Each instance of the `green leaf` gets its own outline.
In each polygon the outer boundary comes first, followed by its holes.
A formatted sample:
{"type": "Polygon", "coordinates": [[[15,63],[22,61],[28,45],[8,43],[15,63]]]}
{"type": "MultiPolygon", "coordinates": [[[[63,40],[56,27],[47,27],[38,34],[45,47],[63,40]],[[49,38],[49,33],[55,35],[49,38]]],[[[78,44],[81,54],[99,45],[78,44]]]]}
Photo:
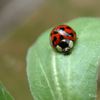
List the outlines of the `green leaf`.
{"type": "Polygon", "coordinates": [[[33,46],[29,49],[27,57],[27,72],[30,88],[32,94],[35,100],[95,100],[96,98],[96,94],[97,88],[96,90],[97,82],[97,73],[98,65],[100,57],[100,19],[98,18],[79,18],[68,23],[64,23],[69,25],[76,31],[77,35],[77,39],[78,38],[74,48],[73,49],[71,54],[69,55],[65,55],[55,52],[51,47],[49,41],[49,37],[51,29],[43,33],[43,35],[39,37],[39,38],[33,46]]]}
{"type": "Polygon", "coordinates": [[[4,87],[4,86],[0,84],[0,100],[15,100],[13,98],[9,93],[4,87]]]}

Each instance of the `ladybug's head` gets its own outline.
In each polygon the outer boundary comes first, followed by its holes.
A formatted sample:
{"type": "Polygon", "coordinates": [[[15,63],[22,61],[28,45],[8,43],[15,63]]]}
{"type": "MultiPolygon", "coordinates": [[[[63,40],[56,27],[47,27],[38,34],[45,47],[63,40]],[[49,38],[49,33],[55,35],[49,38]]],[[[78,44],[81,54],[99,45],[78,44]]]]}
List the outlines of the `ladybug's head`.
{"type": "Polygon", "coordinates": [[[56,47],[57,51],[60,52],[65,53],[69,53],[71,49],[73,46],[73,41],[71,40],[66,39],[62,39],[56,47]]]}

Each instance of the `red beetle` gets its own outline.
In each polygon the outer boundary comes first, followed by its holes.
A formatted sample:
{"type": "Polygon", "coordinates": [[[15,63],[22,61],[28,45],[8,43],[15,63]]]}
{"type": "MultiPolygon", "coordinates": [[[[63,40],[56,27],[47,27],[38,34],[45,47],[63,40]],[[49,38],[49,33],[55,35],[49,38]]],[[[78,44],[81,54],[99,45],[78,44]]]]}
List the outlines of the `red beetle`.
{"type": "Polygon", "coordinates": [[[70,26],[66,25],[60,25],[56,27],[51,31],[50,36],[50,42],[53,48],[57,50],[59,52],[65,53],[69,53],[69,51],[73,48],[74,44],[74,43],[76,40],[76,33],[70,26]]]}

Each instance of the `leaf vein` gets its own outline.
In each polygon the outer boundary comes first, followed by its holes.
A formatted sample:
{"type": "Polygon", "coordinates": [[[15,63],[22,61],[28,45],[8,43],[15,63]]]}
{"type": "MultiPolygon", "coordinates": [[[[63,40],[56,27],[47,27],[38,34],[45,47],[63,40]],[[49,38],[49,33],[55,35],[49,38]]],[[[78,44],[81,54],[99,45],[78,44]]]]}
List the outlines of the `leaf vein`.
{"type": "Polygon", "coordinates": [[[42,62],[41,61],[36,52],[35,54],[39,62],[40,66],[41,69],[45,79],[50,90],[52,96],[54,100],[56,100],[52,87],[50,84],[49,80],[45,71],[43,68],[42,62]]]}
{"type": "Polygon", "coordinates": [[[51,61],[53,69],[54,80],[56,87],[59,98],[58,100],[63,100],[63,98],[60,85],[59,82],[57,69],[56,58],[56,56],[54,52],[52,54],[52,63],[51,61]]]}

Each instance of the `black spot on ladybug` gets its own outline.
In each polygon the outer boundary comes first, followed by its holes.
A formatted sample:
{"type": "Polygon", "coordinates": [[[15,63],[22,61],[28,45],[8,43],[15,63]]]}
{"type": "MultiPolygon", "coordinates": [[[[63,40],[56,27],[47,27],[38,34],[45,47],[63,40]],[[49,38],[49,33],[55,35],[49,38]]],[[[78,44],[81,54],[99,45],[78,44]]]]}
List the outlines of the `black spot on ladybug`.
{"type": "Polygon", "coordinates": [[[73,37],[73,33],[68,34],[73,37]]]}
{"type": "Polygon", "coordinates": [[[56,41],[57,39],[55,36],[53,40],[56,41]]]}
{"type": "Polygon", "coordinates": [[[52,42],[54,46],[54,43],[57,39],[58,38],[54,37],[52,42]]]}
{"type": "Polygon", "coordinates": [[[54,31],[54,34],[58,34],[58,32],[56,31],[54,31]]]}
{"type": "Polygon", "coordinates": [[[62,27],[62,28],[59,29],[64,30],[66,29],[62,27]]]}
{"type": "Polygon", "coordinates": [[[60,40],[64,39],[64,38],[61,34],[60,36],[60,40]]]}
{"type": "Polygon", "coordinates": [[[66,28],[71,30],[72,29],[68,26],[66,26],[68,27],[66,28]]]}

